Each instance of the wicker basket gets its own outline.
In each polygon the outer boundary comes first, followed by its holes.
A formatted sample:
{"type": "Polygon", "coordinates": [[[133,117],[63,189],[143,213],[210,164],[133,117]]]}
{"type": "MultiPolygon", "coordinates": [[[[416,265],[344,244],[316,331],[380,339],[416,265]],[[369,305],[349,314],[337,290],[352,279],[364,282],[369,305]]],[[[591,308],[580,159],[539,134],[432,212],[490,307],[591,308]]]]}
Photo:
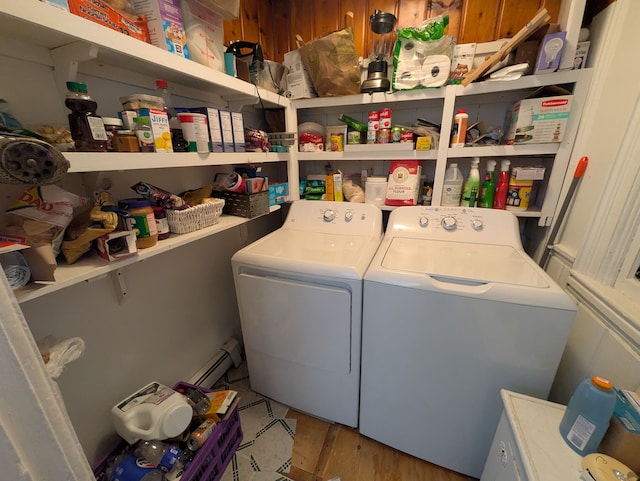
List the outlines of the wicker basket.
{"type": "Polygon", "coordinates": [[[225,203],[224,199],[216,199],[209,202],[198,205],[182,210],[167,210],[167,219],[170,231],[179,234],[185,234],[211,226],[217,223],[221,214],[225,203]]]}

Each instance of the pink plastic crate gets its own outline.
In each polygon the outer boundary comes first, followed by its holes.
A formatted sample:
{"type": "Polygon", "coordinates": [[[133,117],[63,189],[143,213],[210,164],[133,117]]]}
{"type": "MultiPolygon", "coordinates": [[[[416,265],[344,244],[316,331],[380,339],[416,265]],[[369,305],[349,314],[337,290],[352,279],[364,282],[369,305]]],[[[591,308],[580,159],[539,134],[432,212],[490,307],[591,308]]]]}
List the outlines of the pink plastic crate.
{"type": "MultiPolygon", "coordinates": [[[[218,423],[209,437],[197,452],[195,457],[182,476],[180,481],[219,481],[241,442],[243,437],[237,404],[227,419],[218,423]]],[[[99,481],[108,481],[104,473],[108,462],[112,456],[126,449],[127,444],[123,442],[119,445],[93,468],[95,478],[99,481]]],[[[183,388],[197,388],[204,392],[212,392],[212,390],[182,382],[180,382],[173,386],[174,391],[183,388]]]]}

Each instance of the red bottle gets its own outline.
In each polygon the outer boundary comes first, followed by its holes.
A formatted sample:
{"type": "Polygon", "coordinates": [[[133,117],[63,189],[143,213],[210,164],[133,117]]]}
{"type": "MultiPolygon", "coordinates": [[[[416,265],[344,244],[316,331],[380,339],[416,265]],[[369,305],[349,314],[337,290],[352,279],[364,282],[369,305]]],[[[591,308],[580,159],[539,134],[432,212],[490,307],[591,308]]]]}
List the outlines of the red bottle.
{"type": "Polygon", "coordinates": [[[503,160],[501,164],[501,170],[495,193],[493,204],[493,209],[506,209],[506,200],[508,191],[509,183],[509,178],[510,160],[503,160]]]}

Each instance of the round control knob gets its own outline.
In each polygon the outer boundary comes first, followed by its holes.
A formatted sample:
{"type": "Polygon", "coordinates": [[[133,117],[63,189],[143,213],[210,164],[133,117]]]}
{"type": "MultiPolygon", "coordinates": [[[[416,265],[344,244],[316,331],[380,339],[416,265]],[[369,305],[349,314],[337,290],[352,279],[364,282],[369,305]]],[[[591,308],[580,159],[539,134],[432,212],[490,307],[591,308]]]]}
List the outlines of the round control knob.
{"type": "Polygon", "coordinates": [[[477,219],[473,219],[471,225],[472,223],[472,228],[477,231],[481,231],[483,228],[483,223],[481,220],[477,219]]]}
{"type": "Polygon", "coordinates": [[[336,216],[336,214],[334,210],[328,209],[324,211],[323,218],[325,222],[330,222],[334,220],[336,216]]]}
{"type": "Polygon", "coordinates": [[[348,210],[345,214],[345,222],[350,222],[353,218],[353,212],[349,211],[348,210]]]}
{"type": "Polygon", "coordinates": [[[419,225],[422,227],[427,227],[429,222],[428,218],[425,216],[421,216],[419,219],[419,225]]]}
{"type": "Polygon", "coordinates": [[[442,219],[441,223],[442,227],[446,230],[451,231],[456,229],[457,225],[457,221],[455,217],[451,216],[446,216],[442,219]]]}

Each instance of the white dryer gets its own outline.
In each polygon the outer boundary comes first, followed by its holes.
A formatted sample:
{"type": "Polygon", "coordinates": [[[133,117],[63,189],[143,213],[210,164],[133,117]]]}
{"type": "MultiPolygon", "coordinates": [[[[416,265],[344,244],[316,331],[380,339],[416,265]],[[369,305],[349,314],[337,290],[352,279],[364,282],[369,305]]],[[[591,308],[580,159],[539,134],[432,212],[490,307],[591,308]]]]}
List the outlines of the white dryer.
{"type": "Polygon", "coordinates": [[[417,457],[475,478],[480,478],[502,410],[500,389],[508,389],[546,400],[560,360],[576,310],[575,304],[522,249],[517,218],[507,211],[453,207],[400,207],[391,213],[383,241],[364,278],[360,429],[362,434],[417,457]]]}
{"type": "Polygon", "coordinates": [[[360,372],[363,276],[382,239],[382,211],[371,204],[317,201],[294,201],[291,206],[283,226],[279,229],[237,252],[232,258],[232,265],[251,385],[253,390],[288,406],[322,418],[355,427],[358,422],[360,372]]]}

